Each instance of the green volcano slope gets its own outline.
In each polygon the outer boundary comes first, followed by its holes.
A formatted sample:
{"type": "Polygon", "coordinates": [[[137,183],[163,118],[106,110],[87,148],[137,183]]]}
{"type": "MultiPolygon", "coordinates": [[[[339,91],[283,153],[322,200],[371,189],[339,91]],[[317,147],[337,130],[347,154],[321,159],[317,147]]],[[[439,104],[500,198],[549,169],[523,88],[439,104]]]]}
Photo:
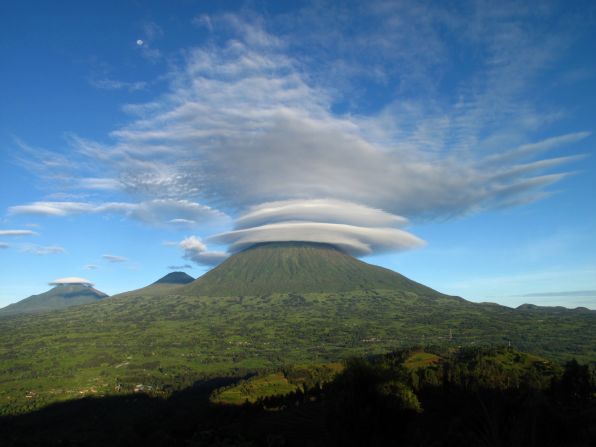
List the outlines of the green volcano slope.
{"type": "MultiPolygon", "coordinates": [[[[23,412],[62,399],[140,391],[164,395],[204,378],[227,375],[242,375],[251,371],[288,365],[338,361],[349,356],[378,354],[409,346],[437,344],[445,347],[512,344],[516,348],[555,360],[577,359],[584,362],[596,359],[596,311],[526,306],[514,309],[492,304],[479,304],[441,294],[394,273],[353,260],[337,250],[315,247],[309,257],[303,258],[311,246],[260,246],[233,256],[214,272],[167,295],[153,295],[142,292],[102,300],[96,303],[41,315],[18,315],[0,318],[0,414],[23,412]],[[225,269],[238,268],[236,275],[259,271],[258,257],[273,261],[263,272],[277,288],[291,287],[292,292],[234,293],[244,280],[234,281],[235,275],[225,269]],[[312,265],[311,272],[322,270],[328,281],[323,287],[339,287],[339,291],[309,291],[314,283],[293,270],[295,265],[312,265]],[[340,276],[355,264],[378,276],[363,284],[365,273],[340,276]],[[211,278],[227,278],[232,284],[218,293],[211,278]],[[286,273],[266,271],[285,262],[286,273]],[[333,267],[324,266],[328,256],[333,267]],[[368,288],[375,284],[387,284],[383,287],[368,288]],[[299,278],[304,289],[296,289],[299,278]],[[269,249],[281,250],[277,253],[266,253],[269,249]]],[[[252,283],[260,287],[265,282],[254,276],[252,283]]]]}
{"type": "Polygon", "coordinates": [[[331,245],[301,242],[280,242],[259,244],[232,256],[221,264],[181,290],[181,294],[189,295],[224,296],[252,296],[283,292],[303,293],[322,292],[339,292],[378,289],[389,289],[425,295],[444,296],[437,292],[388,269],[368,264],[348,255],[331,245]]]}
{"type": "Polygon", "coordinates": [[[24,313],[32,313],[45,312],[53,310],[58,310],[73,306],[77,306],[96,302],[107,297],[108,295],[91,287],[78,284],[71,284],[67,285],[59,285],[42,294],[34,295],[0,309],[0,316],[5,315],[12,315],[24,313]]]}

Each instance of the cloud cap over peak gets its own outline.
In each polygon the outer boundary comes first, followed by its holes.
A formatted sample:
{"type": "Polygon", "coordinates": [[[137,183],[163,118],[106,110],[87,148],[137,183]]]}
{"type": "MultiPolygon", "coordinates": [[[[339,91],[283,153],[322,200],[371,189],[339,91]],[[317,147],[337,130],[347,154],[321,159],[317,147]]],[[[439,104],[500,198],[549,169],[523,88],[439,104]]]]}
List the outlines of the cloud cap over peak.
{"type": "Polygon", "coordinates": [[[361,256],[390,251],[401,251],[423,246],[425,242],[405,230],[395,227],[402,227],[407,223],[407,219],[385,211],[349,201],[333,199],[301,199],[270,202],[264,203],[250,208],[236,220],[233,230],[212,236],[207,241],[229,245],[229,252],[237,252],[259,243],[268,242],[313,242],[333,245],[355,256],[361,256]]]}
{"type": "Polygon", "coordinates": [[[355,256],[361,256],[390,251],[401,251],[423,246],[424,241],[408,232],[393,228],[373,228],[342,224],[314,222],[284,222],[264,225],[246,229],[230,231],[213,236],[208,240],[229,245],[229,251],[234,252],[240,251],[258,243],[269,242],[295,241],[324,243],[336,246],[355,256]]]}
{"type": "Polygon", "coordinates": [[[94,286],[94,283],[86,279],[78,277],[67,277],[63,278],[60,278],[48,283],[50,285],[58,286],[61,285],[83,285],[89,287],[94,286]]]}

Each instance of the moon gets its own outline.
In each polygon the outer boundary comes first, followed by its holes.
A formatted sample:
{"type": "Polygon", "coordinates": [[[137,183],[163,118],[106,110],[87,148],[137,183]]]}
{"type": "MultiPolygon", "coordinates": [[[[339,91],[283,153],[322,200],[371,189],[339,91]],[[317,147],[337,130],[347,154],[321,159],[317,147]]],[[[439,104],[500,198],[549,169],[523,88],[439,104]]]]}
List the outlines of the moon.
{"type": "Polygon", "coordinates": [[[139,38],[136,42],[136,43],[138,46],[142,46],[144,43],[144,41],[140,39],[139,38]]]}

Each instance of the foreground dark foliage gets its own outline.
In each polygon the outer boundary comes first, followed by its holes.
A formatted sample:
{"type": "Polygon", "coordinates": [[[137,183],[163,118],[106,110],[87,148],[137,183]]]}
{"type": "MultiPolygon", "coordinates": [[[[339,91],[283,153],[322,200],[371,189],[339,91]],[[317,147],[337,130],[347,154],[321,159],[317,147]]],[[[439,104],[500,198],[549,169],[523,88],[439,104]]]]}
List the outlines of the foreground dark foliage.
{"type": "Polygon", "coordinates": [[[213,405],[208,399],[213,390],[229,385],[234,379],[223,379],[200,382],[165,399],[139,394],[115,397],[90,398],[53,405],[32,413],[0,419],[0,444],[4,446],[84,446],[164,445],[185,446],[385,446],[596,446],[596,389],[593,368],[571,361],[560,371],[537,364],[522,374],[486,360],[498,355],[518,355],[509,353],[464,350],[433,364],[414,370],[403,365],[408,352],[404,351],[368,359],[354,359],[347,362],[346,369],[327,384],[311,383],[292,394],[263,398],[254,403],[237,406],[213,405]]]}

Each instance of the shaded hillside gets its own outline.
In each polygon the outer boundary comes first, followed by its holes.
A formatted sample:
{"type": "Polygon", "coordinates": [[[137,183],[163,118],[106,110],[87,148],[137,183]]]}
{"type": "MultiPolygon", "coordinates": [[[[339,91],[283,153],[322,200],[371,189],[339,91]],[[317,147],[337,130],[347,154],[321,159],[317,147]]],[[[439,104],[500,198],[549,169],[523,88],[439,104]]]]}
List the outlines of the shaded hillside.
{"type": "Polygon", "coordinates": [[[13,315],[23,313],[36,313],[62,309],[73,306],[77,306],[96,302],[108,296],[108,295],[91,287],[78,284],[71,284],[67,285],[59,285],[42,294],[34,295],[0,309],[0,316],[5,315],[13,315]]]}
{"type": "Polygon", "coordinates": [[[319,364],[279,369],[248,378],[239,376],[200,381],[166,397],[150,390],[58,403],[28,414],[0,418],[0,444],[7,447],[73,445],[98,446],[155,446],[174,445],[246,447],[269,446],[422,446],[468,447],[491,446],[593,446],[596,441],[596,374],[589,366],[570,362],[563,367],[532,355],[502,347],[497,349],[470,349],[426,352],[402,350],[379,356],[350,359],[342,365],[319,364]],[[438,358],[437,362],[414,369],[408,366],[408,359],[422,353],[438,358]],[[230,404],[212,404],[225,396],[233,398],[230,404]]]}
{"type": "Polygon", "coordinates": [[[373,289],[392,289],[424,295],[442,295],[437,292],[388,269],[368,264],[344,253],[331,245],[301,242],[280,242],[260,244],[234,255],[181,290],[180,294],[191,295],[224,296],[253,296],[279,292],[307,293],[318,292],[340,292],[373,289]]]}

